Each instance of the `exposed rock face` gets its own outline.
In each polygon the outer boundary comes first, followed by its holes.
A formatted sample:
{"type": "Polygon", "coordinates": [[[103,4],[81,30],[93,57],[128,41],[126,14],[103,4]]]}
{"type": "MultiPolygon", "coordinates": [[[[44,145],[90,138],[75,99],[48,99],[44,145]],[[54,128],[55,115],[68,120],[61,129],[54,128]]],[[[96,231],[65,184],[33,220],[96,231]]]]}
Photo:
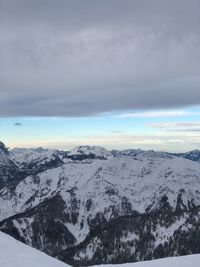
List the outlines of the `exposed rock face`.
{"type": "Polygon", "coordinates": [[[0,153],[1,157],[5,155],[8,155],[9,154],[8,150],[5,145],[1,142],[0,143],[0,153]]]}
{"type": "Polygon", "coordinates": [[[68,153],[41,149],[33,150],[10,151],[6,156],[18,170],[12,175],[16,178],[21,171],[21,177],[14,182],[15,186],[4,185],[0,192],[0,229],[29,245],[55,256],[68,263],[79,266],[106,263],[118,263],[144,260],[168,256],[196,253],[200,253],[200,163],[177,156],[161,152],[135,150],[115,151],[110,152],[102,148],[96,147],[83,146],[74,149],[68,153]]]}
{"type": "Polygon", "coordinates": [[[105,160],[112,155],[111,152],[110,152],[105,149],[101,147],[95,146],[80,146],[75,148],[68,153],[68,158],[74,160],[78,160],[80,161],[88,159],[100,159],[105,160]]]}
{"type": "Polygon", "coordinates": [[[12,184],[18,181],[19,181],[20,174],[19,176],[19,170],[15,163],[11,160],[9,151],[8,150],[5,145],[1,142],[0,143],[0,189],[7,185],[12,184]]]}

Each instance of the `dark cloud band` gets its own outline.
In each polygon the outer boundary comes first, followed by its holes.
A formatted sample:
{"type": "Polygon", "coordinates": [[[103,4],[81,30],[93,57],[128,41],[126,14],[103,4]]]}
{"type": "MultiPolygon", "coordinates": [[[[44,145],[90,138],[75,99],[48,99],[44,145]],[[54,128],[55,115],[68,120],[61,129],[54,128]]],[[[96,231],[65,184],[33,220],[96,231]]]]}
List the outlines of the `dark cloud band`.
{"type": "Polygon", "coordinates": [[[94,114],[117,110],[136,109],[166,108],[200,104],[200,2],[196,0],[168,0],[137,1],[124,0],[94,1],[88,0],[84,1],[50,0],[22,1],[0,0],[0,59],[0,93],[0,116],[90,116],[94,114]]]}

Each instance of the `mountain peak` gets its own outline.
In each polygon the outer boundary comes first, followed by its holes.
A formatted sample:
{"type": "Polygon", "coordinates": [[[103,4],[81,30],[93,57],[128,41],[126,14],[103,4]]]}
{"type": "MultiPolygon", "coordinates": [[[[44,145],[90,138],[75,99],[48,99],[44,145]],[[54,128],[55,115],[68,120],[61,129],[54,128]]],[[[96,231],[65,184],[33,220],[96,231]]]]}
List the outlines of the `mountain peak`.
{"type": "Polygon", "coordinates": [[[106,158],[112,155],[111,152],[110,152],[104,148],[99,146],[91,146],[85,145],[83,146],[78,146],[71,150],[68,154],[68,156],[74,159],[84,159],[88,158],[93,159],[93,158],[108,159],[106,158]]]}

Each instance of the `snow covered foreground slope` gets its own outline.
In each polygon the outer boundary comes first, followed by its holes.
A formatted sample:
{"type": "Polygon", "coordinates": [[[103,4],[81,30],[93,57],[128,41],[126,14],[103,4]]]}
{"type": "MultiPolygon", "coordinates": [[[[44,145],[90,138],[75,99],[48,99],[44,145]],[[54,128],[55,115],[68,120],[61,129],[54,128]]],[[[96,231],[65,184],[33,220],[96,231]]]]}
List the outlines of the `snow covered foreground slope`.
{"type": "MultiPolygon", "coordinates": [[[[198,255],[193,255],[178,257],[174,257],[156,260],[151,261],[147,261],[138,263],[131,263],[116,265],[102,265],[101,267],[142,267],[190,267],[188,266],[195,267],[199,267],[200,265],[200,254],[196,254],[198,255]]],[[[93,266],[96,267],[98,266],[93,266]]]]}
{"type": "Polygon", "coordinates": [[[10,236],[0,232],[0,266],[3,267],[65,267],[69,266],[47,255],[20,242],[11,237],[10,236]]]}

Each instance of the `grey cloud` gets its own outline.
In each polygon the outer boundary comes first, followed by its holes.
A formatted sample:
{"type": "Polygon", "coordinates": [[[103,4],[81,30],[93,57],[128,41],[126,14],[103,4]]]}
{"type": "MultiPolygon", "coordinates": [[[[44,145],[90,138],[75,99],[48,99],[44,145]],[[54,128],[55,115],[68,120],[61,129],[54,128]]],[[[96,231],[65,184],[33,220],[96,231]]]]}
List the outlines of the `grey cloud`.
{"type": "Polygon", "coordinates": [[[72,1],[64,0],[55,1],[51,0],[17,0],[0,0],[0,70],[0,116],[89,116],[110,111],[130,109],[138,109],[167,108],[200,104],[200,2],[196,0],[166,0],[111,0],[107,1],[81,0],[72,1]]]}
{"type": "Polygon", "coordinates": [[[13,124],[15,125],[13,126],[18,126],[16,127],[22,126],[22,123],[17,122],[13,124]]]}

